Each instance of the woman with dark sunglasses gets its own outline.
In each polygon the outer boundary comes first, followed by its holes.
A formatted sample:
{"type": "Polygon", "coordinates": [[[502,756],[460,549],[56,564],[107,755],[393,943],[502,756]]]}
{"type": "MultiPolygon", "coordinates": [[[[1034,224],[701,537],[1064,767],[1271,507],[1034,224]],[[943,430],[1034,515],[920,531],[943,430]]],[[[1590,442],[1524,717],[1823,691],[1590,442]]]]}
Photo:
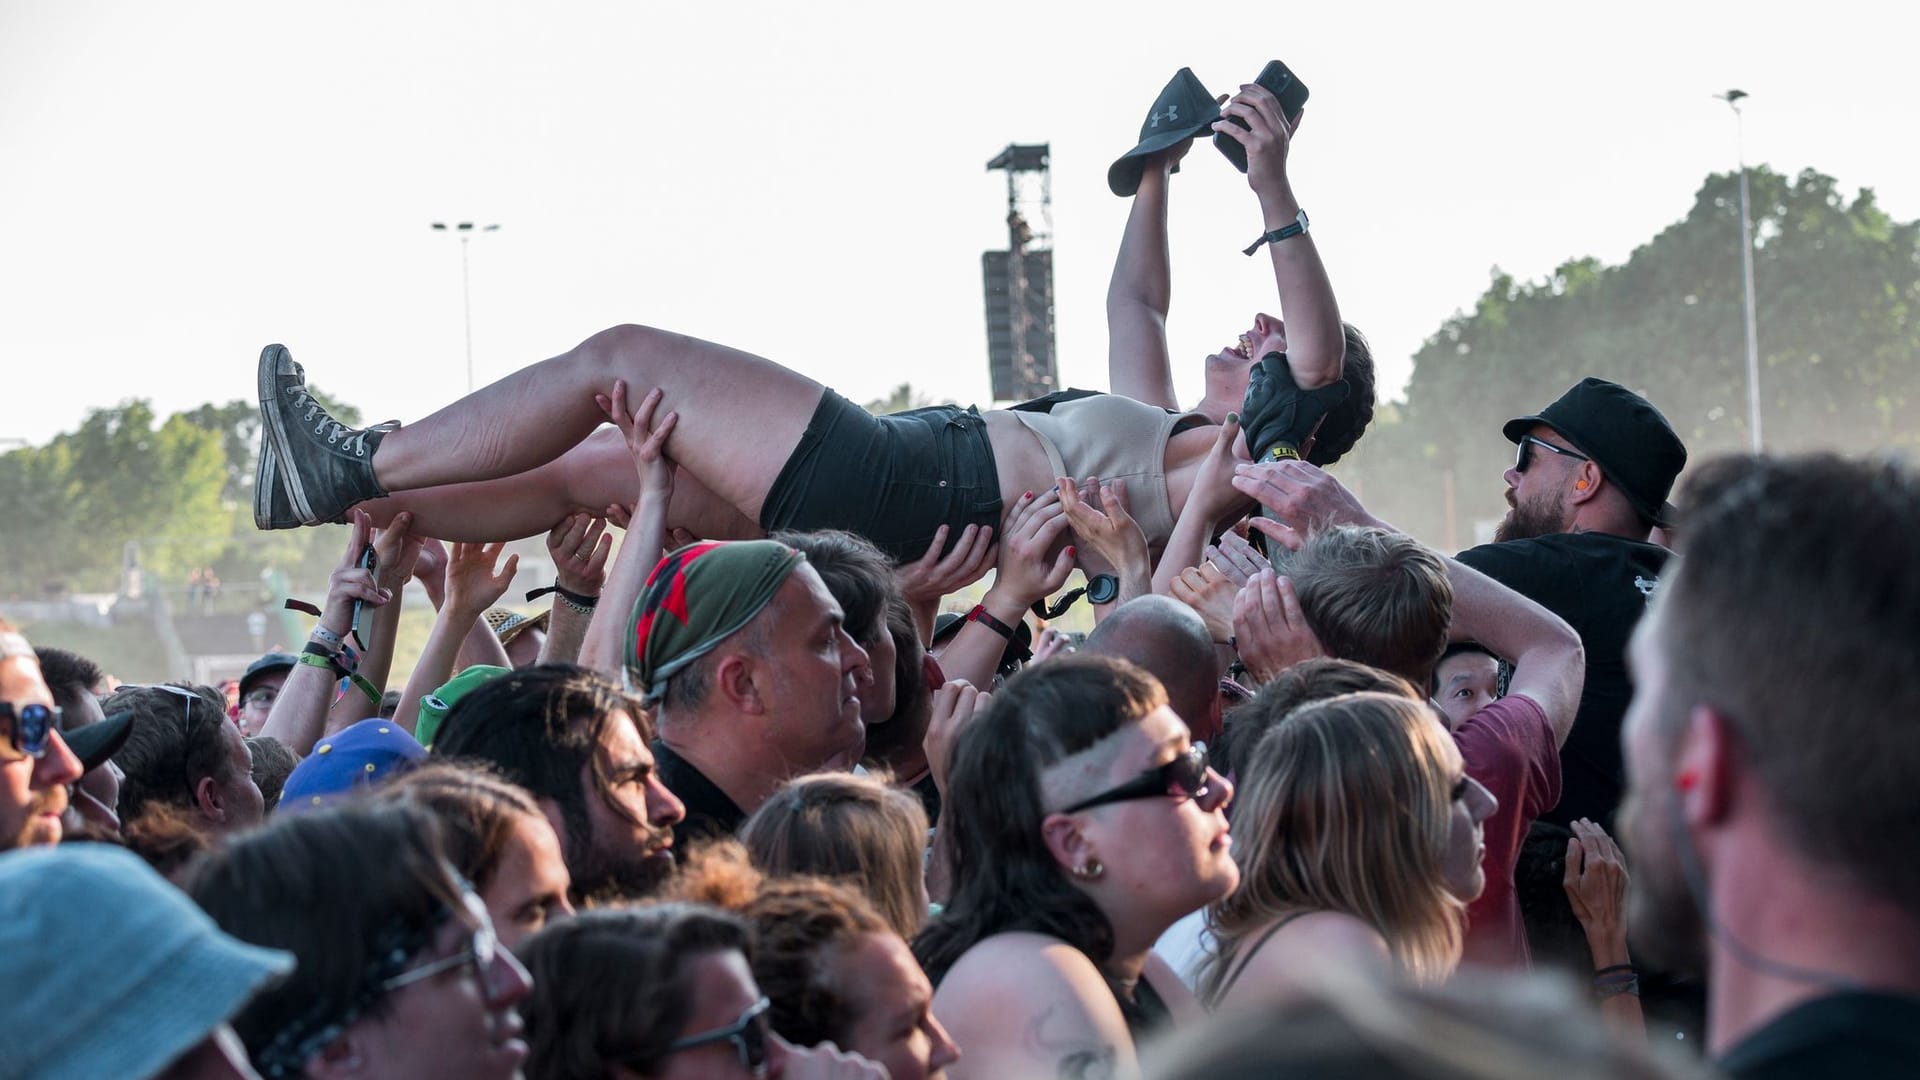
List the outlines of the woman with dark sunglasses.
{"type": "Polygon", "coordinates": [[[664,903],[638,908],[601,908],[552,925],[527,940],[523,950],[536,986],[526,1011],[530,1053],[525,1067],[528,1080],[746,1080],[752,1078],[867,1080],[886,1076],[879,1066],[827,1044],[810,1050],[792,1046],[770,1030],[770,1004],[756,985],[746,957],[753,933],[741,917],[702,904],[664,903]]]}
{"type": "Polygon", "coordinates": [[[933,1010],[966,1054],[950,1070],[951,1076],[1092,1075],[1133,1068],[1140,1039],[1198,1012],[1193,999],[1168,966],[1150,953],[1154,941],[1179,918],[1230,893],[1240,874],[1229,854],[1225,811],[1233,786],[1213,770],[1153,678],[1124,660],[1074,655],[1034,666],[1012,679],[958,739],[942,819],[951,846],[953,891],[947,909],[917,938],[915,950],[938,986],[933,1010]]]}

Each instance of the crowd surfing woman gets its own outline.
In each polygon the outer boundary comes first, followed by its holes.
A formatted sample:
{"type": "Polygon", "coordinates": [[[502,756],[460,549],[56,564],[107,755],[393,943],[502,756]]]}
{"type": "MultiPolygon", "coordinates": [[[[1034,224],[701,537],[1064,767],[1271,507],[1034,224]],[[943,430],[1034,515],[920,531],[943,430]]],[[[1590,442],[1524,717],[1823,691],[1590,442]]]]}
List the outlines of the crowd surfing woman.
{"type": "Polygon", "coordinates": [[[1208,920],[1217,945],[1199,975],[1201,997],[1211,1006],[1266,997],[1279,985],[1307,983],[1322,966],[1393,968],[1421,983],[1438,984],[1451,974],[1460,960],[1466,906],[1485,886],[1481,824],[1496,809],[1493,797],[1465,773],[1463,759],[1432,706],[1392,694],[1369,692],[1344,695],[1303,707],[1284,718],[1248,753],[1235,753],[1243,796],[1235,816],[1240,887],[1211,906],[1208,920]]]}
{"type": "Polygon", "coordinates": [[[933,1009],[966,1055],[950,1070],[954,1076],[1091,1075],[1133,1068],[1137,1040],[1197,1011],[1192,995],[1150,948],[1177,919],[1229,894],[1240,877],[1229,851],[1225,810],[1234,788],[1211,769],[1155,679],[1123,660],[1069,655],[1029,668],[1011,679],[957,739],[941,829],[951,846],[953,893],[945,910],[916,938],[915,951],[938,987],[933,1009]]]}
{"type": "MultiPolygon", "coordinates": [[[[990,539],[1029,558],[1043,553],[1046,592],[1063,582],[1076,560],[1091,573],[1112,569],[1093,551],[1068,549],[1066,510],[1055,484],[1061,477],[1123,479],[1131,513],[1170,572],[1198,562],[1208,535],[1246,502],[1232,487],[1234,464],[1246,454],[1237,418],[1176,412],[1119,395],[1091,395],[1010,411],[940,406],[877,418],[795,371],[741,351],[647,327],[623,326],[600,332],[566,353],[523,369],[413,424],[351,429],[333,420],[307,389],[302,368],[277,344],[263,351],[258,371],[264,440],[254,512],[261,528],[332,521],[362,502],[378,522],[410,510],[420,531],[449,539],[482,540],[531,536],[576,511],[616,515],[632,498],[629,454],[620,431],[595,431],[604,422],[671,430],[666,450],[682,471],[673,488],[670,522],[703,538],[738,538],[777,529],[845,528],[869,537],[898,562],[990,539]],[[651,388],[630,412],[626,391],[651,388]]],[[[1341,381],[1347,343],[1324,268],[1309,234],[1270,244],[1284,323],[1264,316],[1209,364],[1209,398],[1239,401],[1258,358],[1282,354],[1296,386],[1305,391],[1341,381]]],[[[1269,230],[1294,223],[1300,212],[1285,171],[1292,130],[1268,91],[1250,86],[1224,106],[1218,129],[1248,148],[1248,176],[1269,230]]],[[[1357,395],[1324,421],[1309,459],[1324,463],[1352,444],[1372,406],[1357,395]]],[[[1026,607],[1003,594],[987,613],[1009,623],[1026,607]]]]}

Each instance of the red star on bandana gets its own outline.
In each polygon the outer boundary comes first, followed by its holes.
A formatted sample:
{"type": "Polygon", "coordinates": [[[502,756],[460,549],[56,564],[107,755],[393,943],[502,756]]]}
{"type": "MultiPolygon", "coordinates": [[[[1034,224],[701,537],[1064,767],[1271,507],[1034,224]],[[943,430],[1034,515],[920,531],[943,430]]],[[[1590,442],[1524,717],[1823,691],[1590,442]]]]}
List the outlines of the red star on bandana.
{"type": "Polygon", "coordinates": [[[643,652],[655,617],[663,610],[677,618],[685,627],[689,619],[685,584],[686,571],[694,561],[718,547],[720,542],[711,541],[693,545],[662,560],[648,580],[641,602],[641,613],[634,624],[635,653],[643,652]]]}

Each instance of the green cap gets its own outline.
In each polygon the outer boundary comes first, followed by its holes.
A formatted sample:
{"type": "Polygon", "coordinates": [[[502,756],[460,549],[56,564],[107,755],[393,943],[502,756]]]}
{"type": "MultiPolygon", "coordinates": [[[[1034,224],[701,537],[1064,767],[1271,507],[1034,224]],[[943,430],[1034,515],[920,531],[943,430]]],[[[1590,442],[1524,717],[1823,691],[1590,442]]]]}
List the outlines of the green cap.
{"type": "Polygon", "coordinates": [[[422,700],[419,706],[414,738],[424,747],[430,748],[440,726],[457,702],[480,685],[496,677],[510,673],[512,669],[493,665],[473,665],[462,671],[422,700]]]}

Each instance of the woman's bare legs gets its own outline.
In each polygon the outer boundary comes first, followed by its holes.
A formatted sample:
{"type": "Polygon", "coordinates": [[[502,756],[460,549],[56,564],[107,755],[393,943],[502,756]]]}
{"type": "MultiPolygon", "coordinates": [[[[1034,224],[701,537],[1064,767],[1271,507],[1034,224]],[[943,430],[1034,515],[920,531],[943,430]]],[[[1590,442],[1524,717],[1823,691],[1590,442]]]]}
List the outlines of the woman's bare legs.
{"type": "MultiPolygon", "coordinates": [[[[516,539],[546,532],[572,512],[603,514],[614,504],[630,509],[637,491],[632,458],[619,431],[603,426],[557,459],[530,471],[495,479],[396,492],[360,505],[380,528],[403,510],[414,513],[414,528],[423,534],[452,541],[485,542],[516,539]]],[[[683,467],[677,474],[668,516],[670,527],[683,528],[704,539],[745,539],[763,535],[755,519],[749,518],[683,467]]]]}
{"type": "MultiPolygon", "coordinates": [[[[385,434],[373,457],[373,473],[390,493],[468,484],[528,473],[559,459],[605,420],[594,396],[610,393],[616,380],[624,380],[634,400],[654,386],[664,391],[661,409],[679,412],[681,419],[666,448],[669,455],[747,518],[756,521],[771,486],[808,425],[824,388],[809,378],[757,356],[701,340],[641,326],[620,326],[598,333],[569,352],[520,370],[417,422],[385,434]]],[[[479,504],[490,489],[471,487],[450,493],[449,510],[483,515],[494,512],[479,504]]],[[[621,468],[622,483],[630,483],[631,461],[621,468]]],[[[549,528],[565,510],[531,531],[549,528]]]]}

